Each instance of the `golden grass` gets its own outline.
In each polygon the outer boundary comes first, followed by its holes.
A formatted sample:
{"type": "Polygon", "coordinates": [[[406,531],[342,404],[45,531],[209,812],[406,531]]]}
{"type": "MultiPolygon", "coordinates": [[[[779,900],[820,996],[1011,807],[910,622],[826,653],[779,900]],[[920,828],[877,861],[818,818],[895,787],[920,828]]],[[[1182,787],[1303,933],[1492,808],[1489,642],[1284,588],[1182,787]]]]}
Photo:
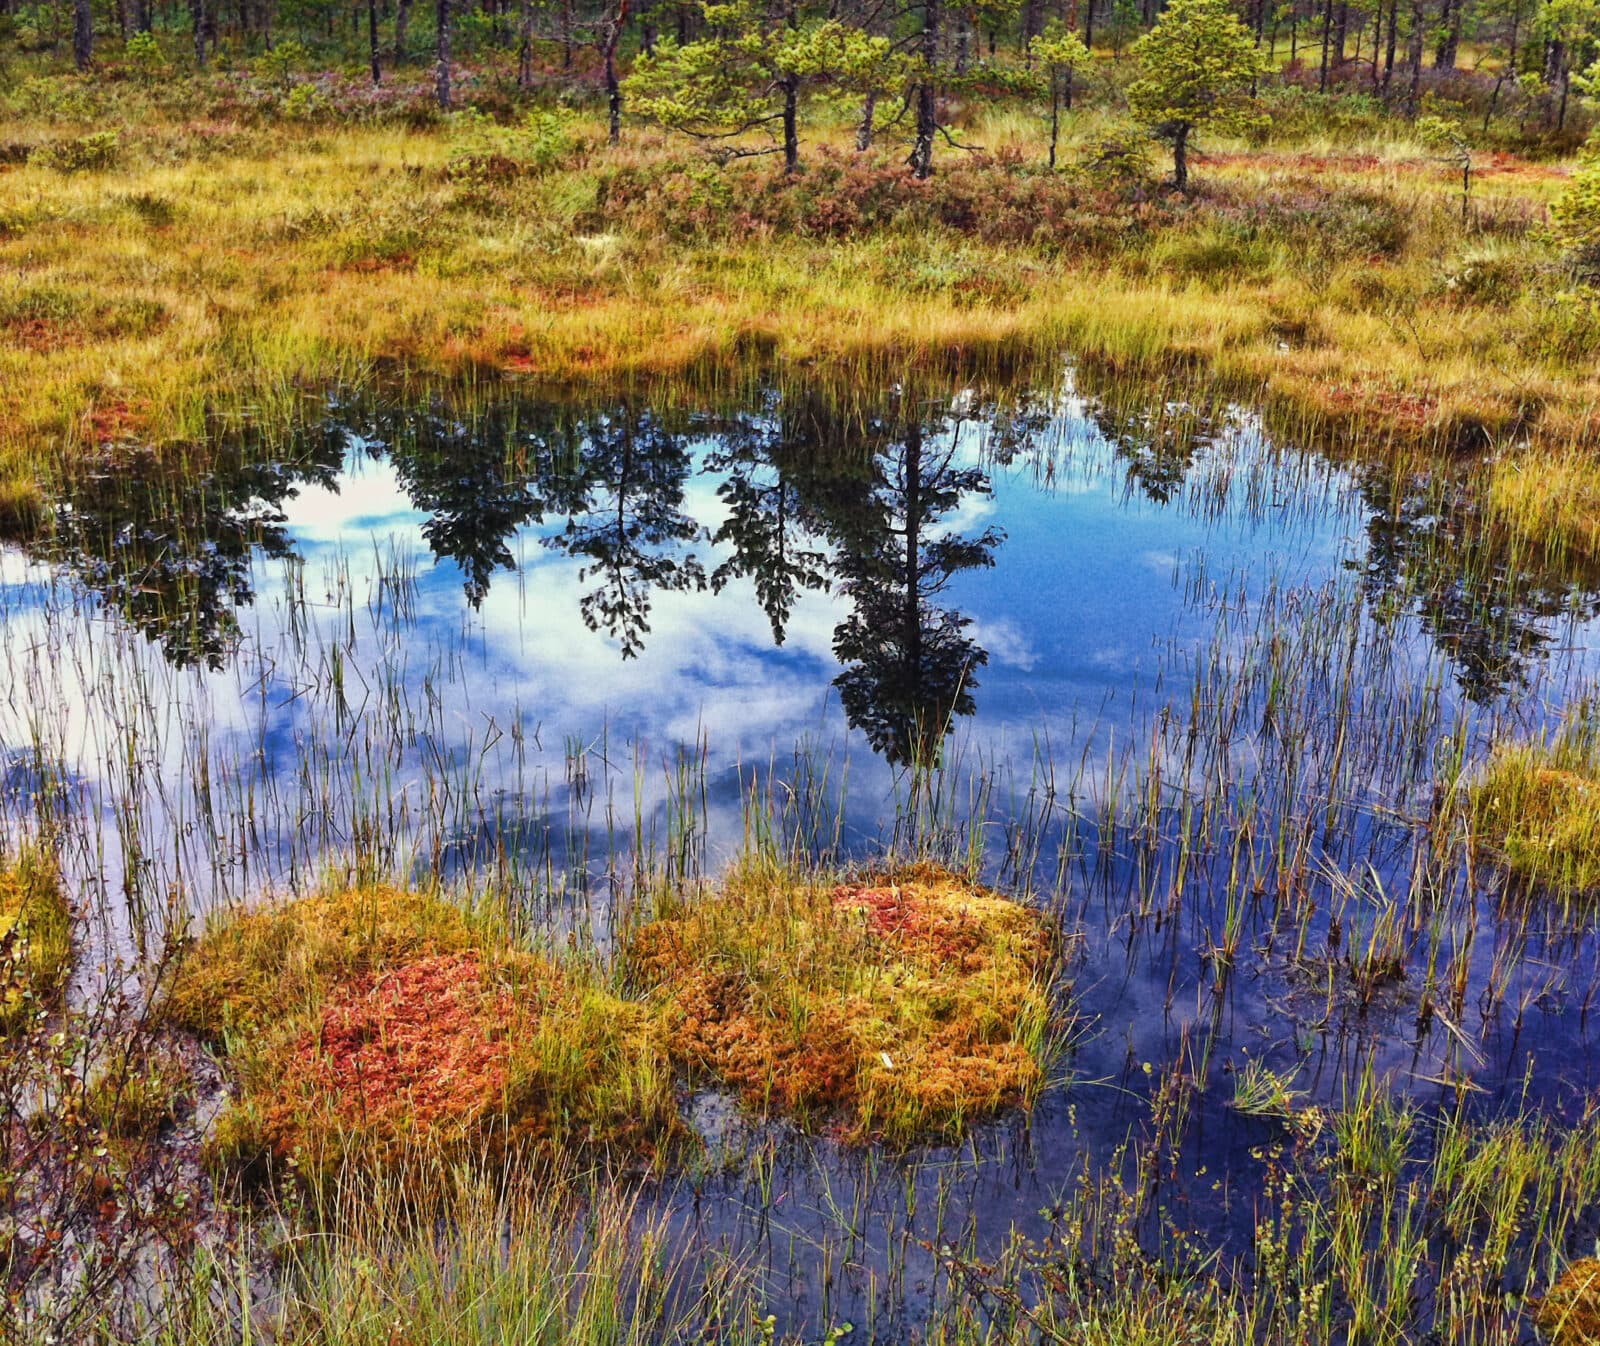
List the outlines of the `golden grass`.
{"type": "MultiPolygon", "coordinates": [[[[1465,304],[1446,282],[1467,241],[1448,226],[1450,182],[1425,156],[1396,149],[1352,165],[1279,150],[1219,156],[1203,176],[1248,195],[1298,173],[1330,188],[1357,185],[1385,194],[1422,222],[1402,254],[1387,260],[1270,255],[1261,266],[1196,275],[1194,257],[1132,243],[1118,259],[983,243],[937,232],[837,242],[793,236],[690,242],[650,232],[586,233],[597,167],[649,166],[683,150],[657,134],[634,131],[619,151],[596,146],[569,168],[488,190],[448,178],[448,134],[368,128],[224,128],[206,154],[185,156],[182,124],[149,130],[160,150],[129,148],[124,168],[72,175],[30,165],[6,173],[7,195],[26,204],[0,233],[0,516],[29,519],[40,475],[113,441],[198,442],[217,417],[285,426],[308,391],[396,368],[451,376],[484,369],[567,379],[670,373],[715,363],[922,360],[954,351],[1069,350],[1130,372],[1197,369],[1371,440],[1472,447],[1527,423],[1551,445],[1575,444],[1599,425],[1600,372],[1553,339],[1551,296],[1531,286],[1497,303],[1465,304]],[[983,278],[987,298],[910,278],[953,271],[983,278]]],[[[1508,172],[1481,178],[1481,208],[1541,210],[1562,184],[1560,174],[1508,172]]],[[[1006,125],[997,147],[1037,154],[1024,126],[1006,125]]]]}
{"type": "Polygon", "coordinates": [[[833,1121],[854,1140],[877,1136],[899,1143],[930,1134],[954,1135],[974,1118],[1035,1099],[1053,1043],[1050,977],[1053,950],[1049,924],[1041,914],[934,867],[919,867],[842,885],[809,882],[753,866],[734,875],[720,894],[685,905],[670,904],[629,940],[628,955],[634,974],[660,1004],[665,1037],[673,1056],[697,1074],[734,1088],[749,1106],[808,1122],[833,1121]]]}
{"type": "Polygon", "coordinates": [[[166,1007],[171,1021],[225,1043],[239,1089],[213,1140],[214,1157],[233,1165],[290,1163],[315,1181],[349,1165],[365,1168],[572,1148],[649,1156],[680,1131],[669,1070],[642,1008],[611,995],[588,970],[511,947],[493,926],[438,897],[379,885],[281,903],[218,925],[187,951],[166,1007]]]}
{"type": "Polygon", "coordinates": [[[71,913],[54,863],[33,849],[26,849],[0,867],[0,1035],[16,1032],[55,1000],[65,982],[71,965],[72,947],[71,913]]]}
{"type": "Polygon", "coordinates": [[[1488,516],[1512,535],[1543,547],[1549,554],[1571,553],[1581,557],[1600,557],[1600,459],[1578,450],[1521,453],[1496,460],[1491,466],[1486,496],[1488,516]]]}

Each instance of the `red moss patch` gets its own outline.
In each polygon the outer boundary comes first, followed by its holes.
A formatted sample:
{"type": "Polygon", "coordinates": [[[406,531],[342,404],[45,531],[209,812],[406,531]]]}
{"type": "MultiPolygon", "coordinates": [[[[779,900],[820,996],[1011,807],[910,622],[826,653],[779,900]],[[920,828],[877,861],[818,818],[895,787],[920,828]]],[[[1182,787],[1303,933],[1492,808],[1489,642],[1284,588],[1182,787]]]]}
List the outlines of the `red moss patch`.
{"type": "Polygon", "coordinates": [[[82,328],[75,324],[58,322],[47,318],[33,317],[14,321],[5,325],[7,338],[22,348],[38,354],[45,354],[81,344],[83,340],[82,328]]]}
{"type": "Polygon", "coordinates": [[[282,1151],[294,1146],[299,1096],[311,1091],[327,1099],[332,1118],[351,1128],[373,1128],[396,1135],[409,1126],[424,1134],[441,1127],[454,1134],[478,1121],[503,1094],[507,1079],[508,1037],[517,1015],[509,990],[488,980],[477,952],[427,958],[374,976],[357,978],[325,1007],[317,1030],[304,1032],[288,1049],[283,1065],[286,1097],[268,1111],[268,1129],[282,1151]]]}
{"type": "Polygon", "coordinates": [[[452,1165],[565,1146],[632,1159],[659,1155],[683,1134],[667,1056],[645,1006],[619,998],[589,963],[558,961],[503,942],[498,927],[432,895],[378,886],[321,894],[241,914],[209,930],[181,962],[164,1011],[169,1021],[205,1034],[228,1052],[238,1092],[210,1138],[209,1156],[225,1165],[253,1169],[261,1160],[293,1160],[313,1183],[350,1166],[386,1168],[415,1161],[452,1165]]]}
{"type": "MultiPolygon", "coordinates": [[[[964,971],[979,971],[985,964],[986,931],[981,920],[971,910],[931,903],[912,886],[843,885],[833,890],[832,902],[839,911],[862,911],[873,934],[892,943],[905,953],[964,971]]],[[[913,872],[910,876],[913,886],[920,877],[925,884],[928,879],[913,872]]]]}
{"type": "Polygon", "coordinates": [[[94,443],[106,444],[135,438],[147,423],[147,409],[142,406],[135,406],[126,400],[118,399],[95,407],[89,418],[91,435],[94,443]]]}

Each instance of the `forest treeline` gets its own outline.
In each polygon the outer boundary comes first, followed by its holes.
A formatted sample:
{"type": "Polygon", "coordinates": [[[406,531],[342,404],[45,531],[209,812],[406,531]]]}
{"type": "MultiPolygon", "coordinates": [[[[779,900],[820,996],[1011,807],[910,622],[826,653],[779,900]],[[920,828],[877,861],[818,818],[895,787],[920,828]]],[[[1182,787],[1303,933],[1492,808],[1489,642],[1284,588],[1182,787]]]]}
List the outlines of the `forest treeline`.
{"type": "Polygon", "coordinates": [[[1083,100],[1123,101],[1176,150],[1180,186],[1187,129],[1243,129],[1260,116],[1260,94],[1355,101],[1369,110],[1414,119],[1438,113],[1466,134],[1488,137],[1498,124],[1523,148],[1571,151],[1588,130],[1585,96],[1600,93],[1600,0],[1176,0],[680,0],[47,0],[0,0],[0,77],[15,85],[31,59],[147,80],[246,64],[288,83],[313,71],[337,68],[379,86],[397,77],[427,81],[429,96],[443,110],[481,100],[473,72],[494,66],[502,89],[602,102],[613,140],[632,116],[707,142],[723,158],[771,152],[798,166],[802,122],[816,110],[852,126],[862,151],[890,132],[904,140],[918,177],[931,174],[936,151],[967,149],[946,112],[953,99],[1047,105],[1053,151],[1059,119],[1083,100]]]}

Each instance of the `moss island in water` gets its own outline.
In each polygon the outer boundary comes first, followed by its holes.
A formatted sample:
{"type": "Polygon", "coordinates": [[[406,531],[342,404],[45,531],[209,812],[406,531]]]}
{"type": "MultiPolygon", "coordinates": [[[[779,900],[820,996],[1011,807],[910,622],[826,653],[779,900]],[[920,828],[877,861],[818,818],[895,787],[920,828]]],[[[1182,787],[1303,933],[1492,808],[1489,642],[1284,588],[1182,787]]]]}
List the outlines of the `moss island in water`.
{"type": "Polygon", "coordinates": [[[590,959],[521,950],[493,922],[437,896],[389,887],[356,888],[277,904],[218,923],[185,956],[166,1008],[169,1021],[204,1035],[224,1048],[239,1091],[213,1138],[215,1156],[231,1165],[293,1161],[302,1171],[324,1175],[347,1163],[378,1164],[554,1148],[664,1161],[686,1136],[675,1098],[679,1072],[725,1084],[758,1108],[808,1122],[833,1121],[858,1140],[957,1134],[964,1123],[1036,1097],[1055,1043],[1049,969],[1056,943],[1042,914],[930,866],[844,886],[741,873],[716,895],[663,901],[661,914],[627,936],[627,991],[590,959]]]}

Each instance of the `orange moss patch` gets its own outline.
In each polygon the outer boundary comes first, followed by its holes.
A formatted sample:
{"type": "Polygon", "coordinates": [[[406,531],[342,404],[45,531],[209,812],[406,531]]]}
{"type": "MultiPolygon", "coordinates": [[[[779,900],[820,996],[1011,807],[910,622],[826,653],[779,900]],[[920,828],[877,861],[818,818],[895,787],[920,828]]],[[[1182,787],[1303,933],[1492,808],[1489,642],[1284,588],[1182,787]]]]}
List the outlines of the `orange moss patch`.
{"type": "Polygon", "coordinates": [[[658,996],[668,1049],[692,1071],[720,1080],[758,1111],[792,1114],[805,1123],[831,1117],[853,1140],[879,1136],[901,1141],[926,1133],[953,1134],[973,1117],[1032,1100],[1041,1087],[1052,1019],[1047,970],[1054,950],[1042,915],[933,867],[920,867],[846,886],[812,887],[769,878],[738,878],[719,896],[671,912],[635,931],[628,950],[633,970],[658,996]]]}
{"type": "Polygon", "coordinates": [[[311,1084],[329,1097],[333,1116],[348,1127],[375,1125],[394,1132],[411,1125],[422,1131],[474,1121],[505,1092],[509,1051],[507,1035],[515,1020],[515,1007],[508,989],[486,984],[481,960],[476,953],[431,957],[380,975],[359,978],[326,1006],[316,1029],[301,1033],[286,1050],[286,1080],[311,1084]]]}
{"type": "Polygon", "coordinates": [[[1537,1307],[1534,1320],[1540,1331],[1550,1337],[1555,1346],[1593,1346],[1600,1341],[1600,1259],[1586,1258],[1573,1263],[1555,1283],[1537,1307]]]}
{"type": "Polygon", "coordinates": [[[681,1133],[669,1064],[644,1007],[611,995],[588,966],[560,964],[505,945],[491,947],[496,931],[436,897],[379,887],[324,895],[245,914],[211,931],[185,959],[168,1002],[169,1016],[220,1039],[230,1053],[239,1096],[217,1129],[215,1156],[232,1165],[292,1158],[314,1179],[344,1166],[504,1157],[530,1146],[577,1146],[652,1156],[681,1133]]]}

